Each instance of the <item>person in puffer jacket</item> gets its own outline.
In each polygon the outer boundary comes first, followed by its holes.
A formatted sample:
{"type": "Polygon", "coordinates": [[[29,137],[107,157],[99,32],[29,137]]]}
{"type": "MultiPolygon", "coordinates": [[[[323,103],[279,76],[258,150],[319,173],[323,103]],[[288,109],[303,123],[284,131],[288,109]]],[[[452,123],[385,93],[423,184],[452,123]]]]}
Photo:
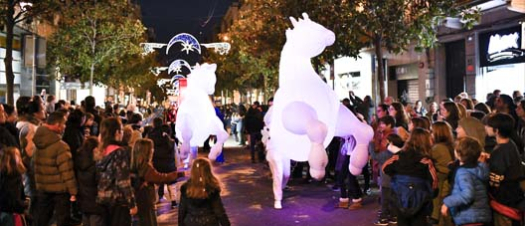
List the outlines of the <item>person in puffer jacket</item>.
{"type": "Polygon", "coordinates": [[[77,187],[73,166],[73,161],[69,146],[65,142],[61,140],[61,135],[64,131],[65,127],[65,119],[62,113],[54,112],[49,115],[45,124],[37,129],[33,139],[33,141],[37,149],[33,156],[36,187],[37,193],[36,214],[34,217],[34,225],[49,225],[52,215],[54,210],[58,226],[65,225],[69,219],[70,213],[70,201],[76,201],[77,187]]]}
{"type": "Polygon", "coordinates": [[[480,224],[482,225],[490,223],[492,219],[492,215],[489,203],[488,193],[486,185],[489,179],[489,168],[487,164],[483,162],[477,162],[483,149],[480,143],[475,138],[469,137],[464,137],[457,140],[455,151],[456,158],[460,161],[460,165],[457,169],[451,195],[445,198],[441,209],[441,213],[446,216],[449,210],[452,217],[456,225],[469,225],[480,224]]]}

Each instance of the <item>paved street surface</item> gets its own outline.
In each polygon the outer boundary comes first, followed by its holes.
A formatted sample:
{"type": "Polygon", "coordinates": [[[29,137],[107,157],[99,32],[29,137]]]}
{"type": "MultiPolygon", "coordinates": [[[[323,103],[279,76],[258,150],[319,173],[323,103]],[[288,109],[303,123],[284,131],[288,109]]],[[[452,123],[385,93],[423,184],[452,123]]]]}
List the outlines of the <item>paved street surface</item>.
{"type": "MultiPolygon", "coordinates": [[[[365,226],[372,225],[375,220],[379,206],[377,200],[377,190],[370,196],[364,197],[364,205],[362,209],[353,211],[346,209],[337,209],[333,207],[338,201],[339,193],[331,190],[331,184],[327,184],[315,182],[304,184],[298,179],[290,181],[289,185],[291,189],[284,192],[283,209],[278,211],[273,208],[273,198],[270,171],[266,164],[260,163],[252,164],[249,157],[249,150],[236,145],[233,140],[229,140],[226,145],[225,152],[226,163],[215,166],[215,172],[220,178],[223,184],[223,189],[221,196],[232,225],[266,226],[271,225],[287,226],[298,225],[305,226],[328,225],[332,226],[339,225],[365,226]]],[[[159,226],[171,225],[177,225],[177,209],[171,209],[167,201],[157,206],[159,226]]]]}

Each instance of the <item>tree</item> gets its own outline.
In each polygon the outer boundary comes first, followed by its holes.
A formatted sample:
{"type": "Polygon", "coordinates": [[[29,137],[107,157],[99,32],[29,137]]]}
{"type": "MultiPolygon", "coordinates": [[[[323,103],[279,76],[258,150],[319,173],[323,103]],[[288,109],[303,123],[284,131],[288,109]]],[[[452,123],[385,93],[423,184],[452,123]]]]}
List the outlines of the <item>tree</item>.
{"type": "Polygon", "coordinates": [[[326,62],[332,65],[335,58],[341,56],[357,56],[360,50],[348,40],[355,37],[346,33],[347,27],[343,20],[348,8],[344,1],[336,0],[321,0],[299,1],[276,0],[271,2],[261,0],[243,1],[243,6],[239,12],[239,17],[226,32],[218,36],[231,38],[232,48],[229,55],[221,56],[213,53],[206,59],[219,63],[218,84],[222,84],[221,77],[226,76],[225,80],[242,89],[253,88],[264,88],[266,94],[276,89],[278,82],[280,53],[285,42],[285,29],[292,27],[288,16],[300,17],[303,12],[307,12],[310,18],[332,30],[336,35],[336,42],[325,50],[323,54],[313,59],[315,69],[321,69],[326,62]]]}
{"type": "Polygon", "coordinates": [[[472,18],[472,14],[476,19],[468,21],[467,28],[472,27],[475,22],[479,19],[479,11],[475,10],[465,10],[455,4],[456,1],[446,0],[384,0],[380,1],[374,0],[347,0],[349,12],[345,16],[345,20],[349,33],[357,34],[359,36],[348,40],[351,45],[359,48],[374,47],[378,66],[377,72],[381,101],[383,101],[385,96],[384,82],[385,78],[384,74],[383,51],[398,53],[407,49],[410,44],[415,42],[416,46],[416,50],[432,47],[437,41],[436,34],[438,25],[446,16],[459,16],[461,11],[464,17],[472,18]]]}
{"type": "MultiPolygon", "coordinates": [[[[265,88],[277,86],[278,66],[281,49],[285,41],[284,31],[291,26],[288,17],[300,17],[301,12],[307,12],[311,19],[333,31],[336,36],[336,41],[319,56],[313,59],[314,67],[321,68],[326,62],[333,67],[333,60],[340,56],[358,57],[360,50],[374,46],[377,59],[383,59],[383,48],[390,52],[398,53],[406,49],[413,41],[417,42],[418,49],[432,46],[436,41],[436,28],[445,16],[456,16],[463,12],[462,16],[469,18],[474,15],[474,20],[468,20],[467,28],[480,18],[476,11],[464,11],[450,0],[321,0],[299,1],[276,0],[269,2],[265,0],[244,1],[237,19],[226,33],[220,34],[219,37],[228,36],[231,40],[233,54],[227,56],[227,60],[220,62],[221,58],[211,55],[210,59],[219,60],[219,72],[234,76],[238,85],[260,86],[259,79],[262,75],[265,81],[273,81],[269,83],[264,83],[265,88]]],[[[378,72],[381,101],[384,97],[384,68],[382,60],[378,60],[378,72]]]]}
{"type": "Polygon", "coordinates": [[[124,81],[129,82],[133,76],[144,76],[144,65],[141,61],[145,59],[139,55],[142,50],[138,44],[145,40],[145,29],[140,20],[139,13],[136,5],[123,1],[99,0],[90,0],[88,1],[77,1],[65,4],[66,9],[61,11],[57,32],[51,36],[48,45],[50,54],[48,54],[52,66],[60,68],[60,72],[83,82],[90,81],[90,95],[92,94],[93,84],[98,83],[120,84],[124,81]],[[130,65],[137,66],[133,71],[130,65]]]}
{"type": "Polygon", "coordinates": [[[28,21],[36,19],[37,17],[49,15],[53,13],[57,6],[56,1],[50,0],[2,0],[0,3],[0,15],[1,19],[0,24],[5,25],[6,33],[6,52],[4,60],[7,91],[7,103],[13,105],[14,103],[14,76],[12,60],[13,62],[13,50],[14,28],[17,24],[23,21],[28,21]]]}
{"type": "Polygon", "coordinates": [[[253,88],[262,88],[267,91],[277,86],[278,68],[280,49],[284,43],[284,29],[277,28],[285,25],[281,20],[281,0],[275,2],[271,4],[261,0],[244,2],[238,18],[229,29],[226,33],[219,34],[220,39],[228,37],[232,47],[229,54],[222,56],[215,53],[210,53],[206,60],[218,63],[218,69],[217,73],[218,79],[217,85],[219,89],[236,89],[243,91],[253,88]],[[269,26],[274,27],[271,30],[269,26]]]}

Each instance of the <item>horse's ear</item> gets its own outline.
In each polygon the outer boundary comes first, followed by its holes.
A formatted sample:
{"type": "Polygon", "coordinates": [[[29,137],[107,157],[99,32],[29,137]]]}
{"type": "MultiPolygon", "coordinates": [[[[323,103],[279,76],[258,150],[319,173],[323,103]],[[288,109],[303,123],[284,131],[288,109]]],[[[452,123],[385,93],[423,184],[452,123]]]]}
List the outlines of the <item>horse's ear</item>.
{"type": "Polygon", "coordinates": [[[304,20],[310,20],[308,14],[304,12],[302,14],[304,20]]]}
{"type": "Polygon", "coordinates": [[[290,17],[291,22],[294,28],[295,28],[298,23],[298,22],[294,17],[290,17]]]}

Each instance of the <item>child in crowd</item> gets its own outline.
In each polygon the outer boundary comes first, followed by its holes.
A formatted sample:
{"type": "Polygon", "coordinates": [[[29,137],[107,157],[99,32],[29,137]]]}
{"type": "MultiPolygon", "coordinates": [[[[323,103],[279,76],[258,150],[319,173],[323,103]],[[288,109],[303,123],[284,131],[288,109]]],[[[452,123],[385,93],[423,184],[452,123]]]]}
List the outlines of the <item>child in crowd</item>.
{"type": "Polygon", "coordinates": [[[394,156],[385,162],[383,166],[383,171],[391,177],[391,183],[393,194],[393,200],[398,216],[398,226],[414,226],[427,225],[427,217],[430,213],[432,209],[432,201],[434,189],[437,189],[438,182],[436,172],[430,157],[430,153],[432,145],[431,135],[429,131],[421,128],[415,128],[411,133],[407,141],[401,151],[397,152],[394,156]]]}
{"type": "MultiPolygon", "coordinates": [[[[389,142],[388,137],[393,134],[393,129],[395,126],[395,120],[392,116],[388,115],[379,119],[379,123],[378,127],[376,131],[374,142],[374,149],[370,153],[372,160],[376,161],[379,169],[382,167],[383,163],[391,157],[392,153],[388,152],[387,149],[389,142]]],[[[380,170],[379,183],[381,187],[381,213],[377,222],[375,222],[375,225],[388,225],[389,219],[391,216],[391,212],[389,207],[388,196],[390,189],[390,178],[388,175],[384,175],[380,170]]]]}
{"type": "MultiPolygon", "coordinates": [[[[464,225],[486,225],[490,223],[492,218],[490,209],[487,189],[486,185],[489,179],[489,169],[487,164],[483,162],[477,162],[483,149],[480,143],[475,138],[469,137],[463,137],[456,140],[455,155],[461,165],[456,170],[454,182],[451,195],[447,197],[443,200],[443,204],[441,208],[441,215],[446,216],[450,212],[455,224],[459,226],[464,225]]],[[[437,206],[433,208],[439,208],[437,206]]]]}
{"type": "Polygon", "coordinates": [[[439,208],[442,204],[443,200],[450,192],[450,185],[448,179],[450,170],[448,165],[454,161],[454,139],[451,126],[446,121],[437,121],[432,126],[432,134],[434,141],[430,155],[434,162],[438,178],[438,194],[433,201],[433,209],[430,220],[432,224],[438,224],[444,226],[452,225],[452,222],[450,218],[441,216],[439,208]]]}
{"type": "Polygon", "coordinates": [[[230,226],[229,220],[222,203],[220,195],[221,188],[219,180],[212,172],[212,167],[210,161],[204,158],[198,158],[194,160],[191,169],[191,174],[189,179],[181,188],[181,197],[178,215],[178,225],[182,226],[213,225],[230,226]]]}
{"type": "Polygon", "coordinates": [[[100,137],[101,143],[99,150],[101,160],[97,162],[97,175],[98,179],[96,203],[103,205],[104,216],[106,225],[132,225],[131,216],[137,214],[137,208],[134,195],[134,191],[131,185],[130,166],[131,153],[128,147],[121,145],[123,134],[123,126],[119,119],[115,118],[108,118],[101,121],[100,132],[100,137]]]}
{"type": "Polygon", "coordinates": [[[511,139],[515,135],[514,124],[514,119],[510,115],[502,113],[496,113],[488,118],[485,128],[488,136],[496,137],[497,144],[491,153],[488,161],[490,169],[489,193],[493,199],[491,205],[494,210],[494,224],[498,226],[504,226],[519,225],[518,221],[521,219],[518,209],[524,209],[525,203],[524,194],[520,186],[520,181],[524,176],[521,167],[521,158],[516,143],[511,139]],[[497,203],[498,208],[492,203],[497,203]]]}
{"type": "MultiPolygon", "coordinates": [[[[395,212],[395,208],[393,205],[393,195],[390,183],[391,179],[389,175],[385,174],[380,170],[380,174],[381,204],[381,208],[378,220],[373,224],[378,225],[384,225],[393,224],[397,223],[397,216],[395,212]]],[[[388,151],[370,153],[373,160],[378,161],[380,169],[385,161],[389,159],[403,147],[404,143],[402,139],[398,134],[391,133],[386,137],[387,147],[388,151]]],[[[391,122],[386,122],[389,124],[388,128],[392,129],[395,124],[391,122]]],[[[390,121],[388,120],[382,120],[385,118],[393,118],[390,116],[386,116],[381,119],[381,121],[390,121]]]]}
{"type": "Polygon", "coordinates": [[[157,172],[151,163],[152,159],[154,145],[152,140],[148,139],[138,139],[135,143],[132,152],[131,168],[132,176],[132,182],[135,192],[135,197],[138,208],[139,225],[144,226],[157,226],[157,218],[154,206],[155,202],[155,188],[153,183],[167,183],[175,181],[180,177],[184,177],[184,172],[173,172],[166,174],[157,172]]]}

